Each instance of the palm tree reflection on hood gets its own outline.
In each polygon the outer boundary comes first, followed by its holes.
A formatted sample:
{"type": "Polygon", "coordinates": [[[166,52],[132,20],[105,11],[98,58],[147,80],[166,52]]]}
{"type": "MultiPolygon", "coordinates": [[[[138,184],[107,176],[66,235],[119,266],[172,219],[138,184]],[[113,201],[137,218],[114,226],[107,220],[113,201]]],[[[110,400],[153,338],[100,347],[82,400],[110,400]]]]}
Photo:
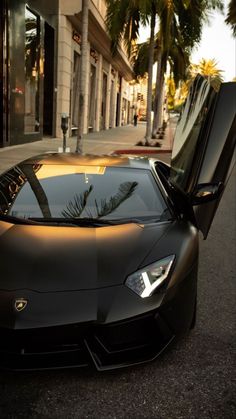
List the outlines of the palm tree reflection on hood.
{"type": "Polygon", "coordinates": [[[120,184],[119,188],[117,193],[108,199],[102,199],[99,203],[95,198],[94,202],[94,206],[91,212],[91,205],[90,208],[86,208],[89,196],[93,189],[93,185],[90,186],[89,189],[78,195],[76,194],[73,201],[69,201],[65,211],[64,209],[62,212],[62,216],[66,218],[79,218],[84,210],[86,215],[91,218],[97,218],[109,215],[113,212],[125,201],[132,196],[139,182],[125,182],[120,184]]]}

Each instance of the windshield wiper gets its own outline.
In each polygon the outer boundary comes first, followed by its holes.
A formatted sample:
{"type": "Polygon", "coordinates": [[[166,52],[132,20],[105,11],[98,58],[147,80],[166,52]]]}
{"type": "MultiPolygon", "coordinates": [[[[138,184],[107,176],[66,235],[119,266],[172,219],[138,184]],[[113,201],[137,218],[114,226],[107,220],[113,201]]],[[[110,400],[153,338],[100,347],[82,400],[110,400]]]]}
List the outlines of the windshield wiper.
{"type": "Polygon", "coordinates": [[[13,224],[28,225],[36,225],[40,224],[40,222],[34,221],[29,219],[21,218],[9,215],[1,215],[0,213],[0,221],[3,221],[8,222],[13,224]]]}
{"type": "Polygon", "coordinates": [[[88,217],[84,217],[82,218],[31,218],[30,220],[36,221],[41,223],[42,224],[58,225],[63,226],[98,226],[109,226],[132,223],[140,224],[144,222],[143,221],[139,219],[130,218],[110,219],[103,219],[88,217]]]}
{"type": "Polygon", "coordinates": [[[27,218],[21,218],[9,215],[0,215],[0,220],[14,224],[27,225],[36,225],[67,226],[82,226],[87,227],[91,226],[93,227],[110,226],[126,224],[132,223],[137,224],[155,223],[164,220],[165,218],[161,216],[160,218],[152,217],[144,219],[134,218],[128,218],[106,219],[92,218],[88,217],[78,218],[41,218],[37,217],[27,218]]]}
{"type": "Polygon", "coordinates": [[[94,226],[117,225],[133,223],[138,224],[142,224],[143,222],[143,220],[135,218],[127,218],[107,219],[93,218],[89,218],[85,217],[87,218],[73,218],[73,223],[78,223],[78,225],[90,225],[94,226]]]}
{"type": "Polygon", "coordinates": [[[62,218],[58,217],[52,218],[30,218],[30,220],[36,221],[41,224],[53,225],[68,226],[80,226],[84,227],[91,226],[91,227],[110,226],[119,225],[132,223],[142,225],[140,224],[156,223],[168,219],[159,215],[159,217],[155,216],[151,216],[140,218],[128,218],[107,219],[87,217],[77,218],[76,217],[72,218],[62,218]]]}
{"type": "Polygon", "coordinates": [[[107,220],[103,220],[92,218],[62,218],[58,217],[46,218],[39,218],[33,217],[29,219],[40,224],[56,225],[65,226],[87,226],[114,225],[113,221],[107,220]]]}

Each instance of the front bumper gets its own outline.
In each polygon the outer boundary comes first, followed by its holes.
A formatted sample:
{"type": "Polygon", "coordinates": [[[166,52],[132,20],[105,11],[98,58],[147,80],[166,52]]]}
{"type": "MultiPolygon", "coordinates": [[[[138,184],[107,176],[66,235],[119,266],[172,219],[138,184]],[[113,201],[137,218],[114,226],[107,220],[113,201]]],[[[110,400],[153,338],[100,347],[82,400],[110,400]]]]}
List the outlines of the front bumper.
{"type": "Polygon", "coordinates": [[[113,324],[100,326],[92,324],[75,324],[67,326],[61,326],[38,329],[14,330],[0,329],[1,341],[0,354],[0,367],[5,369],[20,370],[51,369],[85,366],[93,364],[99,370],[112,369],[139,363],[154,359],[168,344],[173,338],[173,334],[166,324],[157,313],[153,312],[146,315],[113,324]]]}
{"type": "MultiPolygon", "coordinates": [[[[176,286],[171,288],[169,292],[153,296],[153,299],[138,300],[135,294],[128,290],[124,290],[127,300],[123,301],[122,317],[117,321],[108,321],[115,318],[115,309],[117,305],[113,304],[113,309],[107,307],[107,315],[100,313],[96,320],[92,320],[45,327],[26,327],[23,319],[21,328],[19,320],[16,327],[0,327],[0,368],[12,370],[33,370],[67,368],[93,365],[99,370],[107,370],[141,363],[155,359],[173,340],[178,335],[184,333],[189,329],[193,315],[196,297],[196,270],[176,286]],[[134,300],[139,302],[137,312],[134,300]],[[127,315],[131,313],[135,314],[133,316],[127,315]]],[[[105,305],[110,300],[105,300],[105,305]]]]}

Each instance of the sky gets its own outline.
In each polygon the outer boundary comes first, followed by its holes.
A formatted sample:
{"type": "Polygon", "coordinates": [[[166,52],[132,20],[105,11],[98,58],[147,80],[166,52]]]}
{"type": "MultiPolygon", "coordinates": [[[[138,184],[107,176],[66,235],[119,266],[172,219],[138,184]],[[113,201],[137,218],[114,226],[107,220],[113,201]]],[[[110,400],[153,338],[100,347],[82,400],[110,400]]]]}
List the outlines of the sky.
{"type": "MultiPolygon", "coordinates": [[[[212,12],[212,13],[209,19],[209,24],[205,24],[203,29],[201,42],[193,51],[191,59],[191,63],[197,64],[202,58],[207,59],[215,59],[217,63],[218,68],[223,71],[222,75],[225,81],[231,81],[236,75],[236,39],[232,35],[231,27],[224,22],[227,13],[227,6],[230,1],[225,0],[225,13],[223,15],[218,12],[212,12]]],[[[142,32],[142,36],[140,36],[139,42],[144,42],[149,36],[149,29],[145,28],[142,32]]]]}
{"type": "MultiPolygon", "coordinates": [[[[224,21],[225,17],[221,13],[214,12],[210,19],[210,24],[205,26],[203,30],[202,39],[200,45],[194,51],[192,55],[192,63],[198,63],[202,58],[210,59],[215,58],[218,64],[218,68],[225,72],[222,73],[225,81],[231,81],[236,75],[236,39],[232,35],[232,31],[230,26],[226,25],[224,21]]],[[[229,2],[228,1],[224,1],[226,7],[229,2]]],[[[227,10],[227,7],[224,8],[227,10]]]]}

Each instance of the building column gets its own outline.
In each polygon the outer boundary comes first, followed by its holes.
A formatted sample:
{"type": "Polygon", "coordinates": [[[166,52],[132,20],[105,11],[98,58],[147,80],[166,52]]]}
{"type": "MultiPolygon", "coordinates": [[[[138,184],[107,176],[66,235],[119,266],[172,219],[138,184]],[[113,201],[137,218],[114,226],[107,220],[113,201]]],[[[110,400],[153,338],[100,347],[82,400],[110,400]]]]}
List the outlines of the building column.
{"type": "Polygon", "coordinates": [[[119,111],[119,115],[118,126],[121,126],[122,120],[122,116],[123,100],[123,90],[124,88],[123,83],[124,85],[123,81],[123,77],[120,77],[120,96],[119,111]]]}
{"type": "Polygon", "coordinates": [[[117,91],[118,75],[118,71],[115,72],[114,83],[114,91],[113,104],[114,108],[113,117],[113,127],[116,127],[116,120],[117,104],[117,91]]]}
{"type": "Polygon", "coordinates": [[[101,108],[102,88],[102,78],[103,74],[102,67],[102,62],[103,58],[101,54],[99,54],[99,57],[97,65],[97,83],[96,106],[96,116],[95,127],[95,131],[98,132],[100,131],[100,124],[101,108]]]}
{"type": "Polygon", "coordinates": [[[107,86],[106,103],[106,107],[105,124],[105,128],[106,130],[109,129],[110,112],[111,112],[110,105],[111,85],[111,64],[109,64],[109,69],[107,79],[107,86]]]}
{"type": "Polygon", "coordinates": [[[89,95],[89,91],[90,73],[91,70],[90,65],[90,44],[88,41],[87,59],[86,68],[87,66],[86,77],[85,89],[84,102],[84,111],[83,130],[83,134],[87,134],[88,132],[88,111],[89,101],[88,99],[89,95]]]}
{"type": "Polygon", "coordinates": [[[111,128],[113,128],[115,127],[116,117],[116,112],[117,94],[117,71],[114,76],[114,69],[113,71],[113,76],[111,77],[111,81],[113,81],[113,92],[111,92],[112,96],[110,100],[111,105],[112,109],[109,111],[112,112],[111,119],[111,128]]]}

